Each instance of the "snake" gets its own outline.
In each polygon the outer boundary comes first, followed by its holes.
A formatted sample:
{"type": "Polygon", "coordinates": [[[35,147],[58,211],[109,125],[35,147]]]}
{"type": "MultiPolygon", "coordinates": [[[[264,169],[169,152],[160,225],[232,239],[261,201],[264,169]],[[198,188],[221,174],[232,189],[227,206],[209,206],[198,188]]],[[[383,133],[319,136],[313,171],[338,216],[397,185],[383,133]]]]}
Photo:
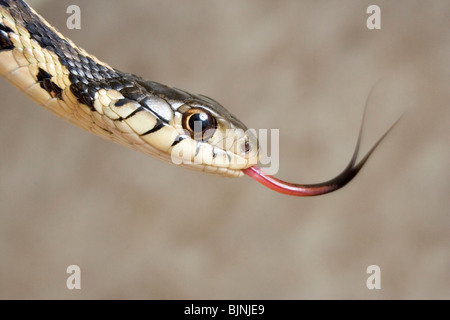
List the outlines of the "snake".
{"type": "Polygon", "coordinates": [[[256,134],[218,102],[204,95],[194,94],[128,73],[120,71],[101,61],[73,43],[42,17],[23,0],[0,0],[0,75],[37,103],[64,119],[94,134],[151,156],[189,169],[231,177],[249,176],[268,188],[284,194],[296,196],[313,196],[325,194],[341,188],[353,179],[379,144],[393,127],[386,131],[361,160],[357,162],[362,126],[354,153],[347,167],[335,177],[327,181],[313,184],[303,184],[287,182],[265,173],[258,165],[261,150],[256,134]]]}

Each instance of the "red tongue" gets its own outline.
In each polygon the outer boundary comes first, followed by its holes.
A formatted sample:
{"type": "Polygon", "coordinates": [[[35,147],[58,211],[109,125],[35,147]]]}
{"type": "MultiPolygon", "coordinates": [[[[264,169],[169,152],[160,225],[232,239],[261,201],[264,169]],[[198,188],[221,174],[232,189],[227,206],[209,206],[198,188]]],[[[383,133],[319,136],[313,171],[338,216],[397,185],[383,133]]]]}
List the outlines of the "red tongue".
{"type": "Polygon", "coordinates": [[[241,170],[247,175],[254,179],[265,186],[277,192],[289,195],[298,196],[313,196],[325,194],[334,191],[343,187],[354,178],[366,162],[376,148],[397,123],[401,119],[399,118],[381,137],[369,151],[360,162],[356,164],[360,144],[362,129],[360,131],[357,143],[351,160],[347,167],[338,175],[334,178],[325,182],[314,184],[298,184],[286,182],[264,173],[259,167],[254,166],[241,170]]]}
{"type": "Polygon", "coordinates": [[[276,178],[270,175],[265,174],[258,166],[253,166],[243,170],[243,172],[260,183],[269,188],[277,192],[289,195],[298,196],[313,196],[328,193],[335,190],[339,188],[334,185],[305,185],[295,184],[283,181],[276,178]]]}

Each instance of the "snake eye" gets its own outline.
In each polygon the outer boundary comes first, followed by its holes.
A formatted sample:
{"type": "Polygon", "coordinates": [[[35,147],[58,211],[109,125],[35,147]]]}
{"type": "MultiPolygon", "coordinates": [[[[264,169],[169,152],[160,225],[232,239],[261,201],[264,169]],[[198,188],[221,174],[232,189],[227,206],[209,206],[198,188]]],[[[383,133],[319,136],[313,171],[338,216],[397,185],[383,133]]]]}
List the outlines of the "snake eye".
{"type": "Polygon", "coordinates": [[[182,124],[183,128],[189,132],[192,138],[198,141],[204,141],[210,138],[214,133],[217,127],[217,122],[215,118],[211,114],[211,113],[203,109],[197,108],[192,108],[184,113],[182,117],[182,124]]]}

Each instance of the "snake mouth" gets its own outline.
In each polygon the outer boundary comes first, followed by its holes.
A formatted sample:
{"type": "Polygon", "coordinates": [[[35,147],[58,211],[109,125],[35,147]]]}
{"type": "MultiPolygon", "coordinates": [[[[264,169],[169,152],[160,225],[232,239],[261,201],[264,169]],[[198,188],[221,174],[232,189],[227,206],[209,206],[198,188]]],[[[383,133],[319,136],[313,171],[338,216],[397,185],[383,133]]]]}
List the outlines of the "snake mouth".
{"type": "Polygon", "coordinates": [[[363,119],[354,152],[350,161],[346,168],[339,174],[335,177],[325,182],[313,184],[300,184],[287,182],[274,177],[263,172],[262,169],[256,166],[252,166],[242,170],[242,172],[270,189],[283,194],[294,196],[314,196],[326,194],[337,190],[343,187],[355,177],[367,161],[377,147],[398,122],[400,119],[399,117],[391,126],[379,139],[357,164],[356,160],[358,157],[365,114],[364,111],[363,119]]]}

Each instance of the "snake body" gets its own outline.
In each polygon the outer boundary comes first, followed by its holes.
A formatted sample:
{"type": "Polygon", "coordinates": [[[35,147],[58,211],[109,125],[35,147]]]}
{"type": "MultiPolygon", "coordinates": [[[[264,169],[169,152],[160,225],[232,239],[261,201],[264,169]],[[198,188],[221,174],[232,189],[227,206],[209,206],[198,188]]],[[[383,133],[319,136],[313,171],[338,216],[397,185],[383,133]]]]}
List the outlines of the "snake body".
{"type": "Polygon", "coordinates": [[[256,139],[253,135],[246,133],[247,127],[217,102],[205,96],[196,95],[152,81],[148,81],[138,76],[117,70],[86,52],[61,34],[22,0],[0,0],[0,74],[38,103],[63,118],[80,127],[100,136],[167,161],[174,162],[188,168],[230,176],[242,176],[242,170],[257,162],[258,154],[258,147],[256,139]],[[197,119],[200,125],[194,128],[197,119]]]}

